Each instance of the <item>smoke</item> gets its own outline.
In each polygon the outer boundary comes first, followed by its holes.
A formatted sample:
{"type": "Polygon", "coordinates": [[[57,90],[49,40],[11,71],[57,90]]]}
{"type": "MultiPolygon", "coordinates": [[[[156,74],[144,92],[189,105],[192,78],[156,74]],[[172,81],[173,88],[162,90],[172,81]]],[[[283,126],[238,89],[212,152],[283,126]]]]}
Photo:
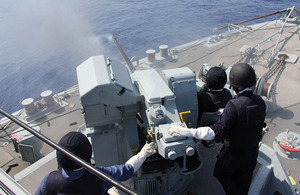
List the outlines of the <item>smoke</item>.
{"type": "Polygon", "coordinates": [[[6,28],[1,33],[1,39],[5,39],[0,46],[1,52],[2,63],[10,63],[13,58],[15,62],[22,62],[27,61],[33,64],[42,62],[53,57],[62,55],[77,56],[77,58],[84,57],[101,53],[104,49],[101,45],[101,38],[95,34],[91,23],[86,16],[85,10],[79,8],[84,7],[80,4],[85,2],[75,1],[77,0],[68,1],[54,0],[49,1],[29,0],[25,1],[18,1],[14,3],[7,4],[6,8],[11,10],[6,12],[6,17],[2,18],[1,22],[6,28]]]}
{"type": "MultiPolygon", "coordinates": [[[[93,25],[94,23],[90,14],[92,10],[88,2],[77,0],[33,0],[15,1],[1,1],[0,12],[0,69],[0,89],[3,95],[0,99],[0,105],[5,107],[8,113],[20,108],[19,102],[26,98],[30,97],[34,98],[39,97],[39,93],[47,89],[50,89],[56,92],[76,84],[76,71],[75,67],[81,63],[90,56],[102,54],[107,49],[102,46],[107,38],[95,33],[102,30],[93,25]]],[[[99,20],[96,24],[100,24],[99,20]]]]}

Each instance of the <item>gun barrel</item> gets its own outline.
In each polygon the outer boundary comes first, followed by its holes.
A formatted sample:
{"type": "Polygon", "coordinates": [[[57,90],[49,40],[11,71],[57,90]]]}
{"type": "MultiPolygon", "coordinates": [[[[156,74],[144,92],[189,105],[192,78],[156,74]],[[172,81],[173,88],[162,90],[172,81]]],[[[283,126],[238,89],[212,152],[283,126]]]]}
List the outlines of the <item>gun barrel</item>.
{"type": "Polygon", "coordinates": [[[124,59],[129,67],[132,74],[135,70],[135,68],[131,62],[128,57],[123,50],[115,37],[113,36],[112,38],[118,49],[122,55],[124,59]]]}

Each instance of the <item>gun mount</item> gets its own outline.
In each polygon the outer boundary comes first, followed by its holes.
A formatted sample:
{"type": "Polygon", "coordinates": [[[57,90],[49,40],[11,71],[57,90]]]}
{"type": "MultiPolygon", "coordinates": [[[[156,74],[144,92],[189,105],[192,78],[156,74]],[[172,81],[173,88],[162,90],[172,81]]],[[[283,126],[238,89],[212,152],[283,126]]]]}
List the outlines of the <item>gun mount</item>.
{"type": "Polygon", "coordinates": [[[182,137],[173,137],[169,135],[167,129],[170,124],[174,124],[192,127],[196,127],[198,110],[197,103],[197,96],[196,79],[195,74],[188,68],[182,68],[165,70],[160,73],[153,69],[141,70],[137,70],[132,73],[128,70],[126,66],[115,64],[102,55],[91,57],[77,67],[78,82],[85,122],[78,130],[84,132],[90,140],[92,144],[94,161],[97,166],[107,166],[124,163],[142,147],[147,139],[151,139],[156,143],[157,149],[157,153],[146,160],[142,169],[140,169],[136,177],[130,180],[128,185],[143,194],[148,194],[148,189],[157,194],[166,194],[176,192],[183,184],[185,176],[197,171],[202,165],[200,156],[195,149],[195,143],[192,138],[182,137]]]}

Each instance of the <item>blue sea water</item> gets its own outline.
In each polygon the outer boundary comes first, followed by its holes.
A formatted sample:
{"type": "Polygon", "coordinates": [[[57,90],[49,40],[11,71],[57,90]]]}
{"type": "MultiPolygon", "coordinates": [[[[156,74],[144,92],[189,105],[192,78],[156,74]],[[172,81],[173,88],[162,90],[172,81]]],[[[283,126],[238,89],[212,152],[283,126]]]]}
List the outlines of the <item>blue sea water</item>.
{"type": "Polygon", "coordinates": [[[111,35],[115,36],[124,50],[130,58],[134,56],[141,58],[145,56],[145,51],[150,48],[158,50],[159,45],[165,44],[172,47],[186,43],[211,34],[213,29],[230,23],[234,23],[293,6],[300,8],[300,0],[252,0],[166,0],[162,1],[154,0],[145,1],[135,0],[51,0],[44,1],[32,0],[16,1],[2,0],[0,7],[0,90],[0,106],[9,113],[22,108],[21,103],[24,98],[38,98],[43,90],[51,90],[55,93],[77,84],[76,67],[90,56],[103,54],[115,61],[122,62],[122,57],[111,39],[111,35]]]}

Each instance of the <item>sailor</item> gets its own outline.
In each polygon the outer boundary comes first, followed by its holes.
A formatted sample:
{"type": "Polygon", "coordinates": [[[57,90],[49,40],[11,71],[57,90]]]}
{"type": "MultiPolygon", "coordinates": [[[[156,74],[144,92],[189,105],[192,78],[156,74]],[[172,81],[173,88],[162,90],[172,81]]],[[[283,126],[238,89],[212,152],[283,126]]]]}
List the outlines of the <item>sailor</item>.
{"type": "MultiPolygon", "coordinates": [[[[35,194],[90,194],[106,194],[108,189],[112,186],[78,165],[60,152],[57,152],[57,159],[58,165],[62,168],[51,172],[45,176],[35,194]]],[[[102,171],[116,179],[122,181],[129,179],[140,167],[147,157],[155,153],[154,142],[144,144],[140,152],[132,157],[123,165],[116,165],[108,167],[97,167],[102,171]]],[[[62,147],[68,150],[89,163],[92,155],[92,148],[90,143],[86,136],[79,132],[70,132],[61,138],[58,144],[62,147]]]]}
{"type": "Polygon", "coordinates": [[[198,95],[198,101],[199,109],[198,107],[199,112],[198,117],[198,127],[200,124],[200,120],[203,113],[204,112],[215,112],[219,110],[217,109],[224,108],[227,103],[232,97],[231,93],[228,89],[224,88],[225,85],[227,81],[227,75],[224,69],[218,66],[214,66],[209,69],[206,75],[205,79],[205,83],[198,95]]]}
{"type": "Polygon", "coordinates": [[[256,83],[256,76],[254,70],[250,65],[243,63],[238,63],[232,67],[229,77],[230,86],[236,93],[236,97],[231,100],[227,103],[219,121],[212,125],[195,129],[190,129],[172,125],[168,129],[169,134],[175,136],[188,136],[203,140],[213,140],[216,142],[223,142],[223,145],[217,157],[214,171],[214,175],[222,185],[226,194],[247,194],[251,183],[253,171],[256,165],[259,148],[259,143],[262,136],[262,130],[264,126],[264,121],[266,114],[266,105],[264,101],[260,96],[253,94],[252,89],[251,89],[256,83]]]}

